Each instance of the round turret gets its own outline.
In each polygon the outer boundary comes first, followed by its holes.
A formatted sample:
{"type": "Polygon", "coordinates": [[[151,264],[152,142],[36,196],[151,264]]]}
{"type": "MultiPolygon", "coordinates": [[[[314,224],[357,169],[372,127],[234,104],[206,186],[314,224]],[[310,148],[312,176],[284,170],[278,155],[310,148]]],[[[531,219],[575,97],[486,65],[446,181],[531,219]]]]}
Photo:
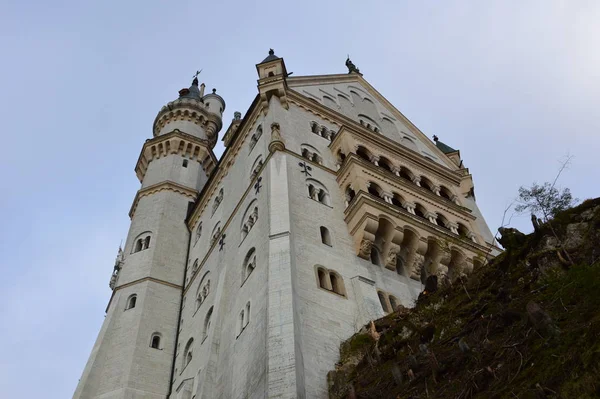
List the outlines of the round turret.
{"type": "Polygon", "coordinates": [[[218,133],[222,127],[222,113],[225,107],[225,103],[223,99],[214,93],[203,96],[204,88],[204,83],[198,88],[198,80],[196,77],[189,88],[184,88],[179,91],[179,98],[162,107],[154,121],[153,128],[153,133],[155,137],[173,132],[177,130],[207,141],[212,149],[216,143],[218,133]]]}
{"type": "Polygon", "coordinates": [[[206,107],[209,112],[217,115],[222,118],[223,111],[225,110],[225,102],[222,97],[216,94],[216,89],[213,89],[211,94],[205,95],[202,99],[206,107]]]}

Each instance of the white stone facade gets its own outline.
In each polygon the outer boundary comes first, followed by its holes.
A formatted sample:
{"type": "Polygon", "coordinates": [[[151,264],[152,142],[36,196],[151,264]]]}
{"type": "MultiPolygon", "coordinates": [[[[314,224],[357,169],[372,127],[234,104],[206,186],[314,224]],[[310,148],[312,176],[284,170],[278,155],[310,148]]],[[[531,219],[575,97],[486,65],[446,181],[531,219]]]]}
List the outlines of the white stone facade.
{"type": "MultiPolygon", "coordinates": [[[[436,265],[421,268],[422,277],[458,267],[450,251],[462,253],[460,270],[467,271],[498,250],[469,190],[473,185],[467,170],[452,160],[387,102],[356,72],[340,75],[288,78],[283,60],[272,55],[257,65],[260,93],[243,119],[235,119],[224,136],[227,149],[217,164],[212,150],[225,104],[216,94],[196,95],[197,81],[189,90],[180,92],[181,114],[167,115],[164,107],[155,122],[155,138],[145,144],[136,169],[141,185],[130,212],[131,226],[122,257],[115,266],[112,295],[105,320],[73,398],[197,398],[328,398],[326,376],[338,360],[340,343],[370,320],[384,315],[395,303],[411,307],[422,288],[422,281],[404,271],[389,248],[396,244],[401,252],[403,243],[392,238],[374,239],[372,244],[395,261],[391,268],[364,255],[361,242],[369,228],[353,221],[367,219],[378,205],[382,210],[374,218],[402,216],[408,225],[394,227],[400,237],[413,221],[420,232],[418,245],[411,249],[436,265]],[[349,200],[340,180],[353,156],[340,161],[334,149],[348,147],[345,128],[353,129],[376,144],[385,138],[408,150],[414,166],[437,182],[444,182],[458,198],[443,200],[415,185],[415,199],[428,198],[431,208],[447,210],[449,230],[441,231],[434,221],[416,220],[410,211],[393,209],[390,194],[368,198],[373,204],[358,203],[371,195],[359,187],[372,166],[347,174],[359,195],[349,200]],[[450,247],[434,257],[427,247],[432,238],[421,233],[427,229],[436,237],[447,237],[450,247]],[[454,229],[454,221],[464,223],[472,240],[454,229]]],[[[404,183],[390,173],[386,178],[391,188],[404,183]]]]}

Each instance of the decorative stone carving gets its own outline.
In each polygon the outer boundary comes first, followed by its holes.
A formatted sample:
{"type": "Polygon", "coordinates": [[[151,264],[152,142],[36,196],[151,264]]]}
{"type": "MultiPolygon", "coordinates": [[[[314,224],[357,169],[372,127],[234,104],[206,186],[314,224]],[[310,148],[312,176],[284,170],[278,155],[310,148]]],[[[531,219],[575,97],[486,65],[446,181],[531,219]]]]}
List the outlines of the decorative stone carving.
{"type": "Polygon", "coordinates": [[[421,183],[421,177],[419,176],[415,176],[412,178],[412,182],[418,186],[421,187],[420,181],[421,183]]]}
{"type": "Polygon", "coordinates": [[[388,254],[386,260],[385,264],[386,268],[394,270],[396,269],[396,265],[397,259],[398,254],[396,250],[391,249],[388,254]]]}
{"type": "Polygon", "coordinates": [[[415,215],[415,212],[416,204],[412,202],[406,202],[405,205],[407,211],[411,214],[415,215]]]}
{"type": "Polygon", "coordinates": [[[411,272],[410,274],[410,278],[417,281],[420,281],[421,277],[421,272],[425,260],[424,256],[418,253],[416,253],[414,259],[411,272]]]}
{"type": "Polygon", "coordinates": [[[364,238],[361,242],[358,256],[364,259],[370,260],[371,251],[373,243],[372,241],[365,239],[364,238]]]}
{"type": "Polygon", "coordinates": [[[271,124],[271,140],[269,144],[268,148],[270,152],[276,152],[274,151],[280,150],[280,151],[285,149],[285,144],[281,136],[280,131],[280,125],[275,122],[271,124]]]}

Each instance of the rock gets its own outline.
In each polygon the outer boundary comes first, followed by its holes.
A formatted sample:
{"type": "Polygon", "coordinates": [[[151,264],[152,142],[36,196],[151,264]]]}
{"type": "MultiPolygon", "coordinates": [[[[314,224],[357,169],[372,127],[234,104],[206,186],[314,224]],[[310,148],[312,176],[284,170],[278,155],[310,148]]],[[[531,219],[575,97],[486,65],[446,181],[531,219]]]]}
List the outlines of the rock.
{"type": "Polygon", "coordinates": [[[529,319],[536,329],[545,333],[548,335],[556,335],[561,331],[557,328],[549,314],[542,309],[540,305],[530,300],[526,306],[527,313],[529,319]]]}
{"type": "Polygon", "coordinates": [[[596,213],[600,210],[600,206],[595,206],[597,207],[591,208],[581,213],[581,215],[580,215],[582,219],[588,221],[592,219],[596,213]]]}
{"type": "Polygon", "coordinates": [[[540,246],[541,250],[556,249],[559,245],[559,243],[555,236],[544,236],[541,241],[540,246]]]}
{"type": "Polygon", "coordinates": [[[497,240],[504,248],[508,250],[515,249],[521,247],[524,243],[526,239],[526,235],[522,233],[518,230],[514,228],[508,228],[500,227],[498,230],[502,236],[497,240]]]}
{"type": "Polygon", "coordinates": [[[572,250],[578,247],[583,244],[585,236],[589,228],[589,224],[585,222],[575,223],[567,225],[565,238],[564,243],[564,248],[567,250],[572,250]]]}

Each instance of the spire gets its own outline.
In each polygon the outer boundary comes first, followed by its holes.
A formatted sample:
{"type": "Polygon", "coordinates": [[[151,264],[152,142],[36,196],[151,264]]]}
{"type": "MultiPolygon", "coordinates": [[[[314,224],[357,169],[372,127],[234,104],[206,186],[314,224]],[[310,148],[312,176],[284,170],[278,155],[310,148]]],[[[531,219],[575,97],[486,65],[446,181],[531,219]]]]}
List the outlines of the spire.
{"type": "Polygon", "coordinates": [[[198,71],[196,75],[195,74],[191,86],[188,88],[184,88],[179,91],[179,97],[182,98],[190,98],[198,100],[201,100],[202,94],[198,86],[199,81],[198,80],[197,76],[199,73],[198,71]]]}
{"type": "Polygon", "coordinates": [[[276,56],[273,49],[272,48],[269,50],[269,54],[261,63],[261,64],[264,63],[279,59],[280,58],[276,56]]]}

